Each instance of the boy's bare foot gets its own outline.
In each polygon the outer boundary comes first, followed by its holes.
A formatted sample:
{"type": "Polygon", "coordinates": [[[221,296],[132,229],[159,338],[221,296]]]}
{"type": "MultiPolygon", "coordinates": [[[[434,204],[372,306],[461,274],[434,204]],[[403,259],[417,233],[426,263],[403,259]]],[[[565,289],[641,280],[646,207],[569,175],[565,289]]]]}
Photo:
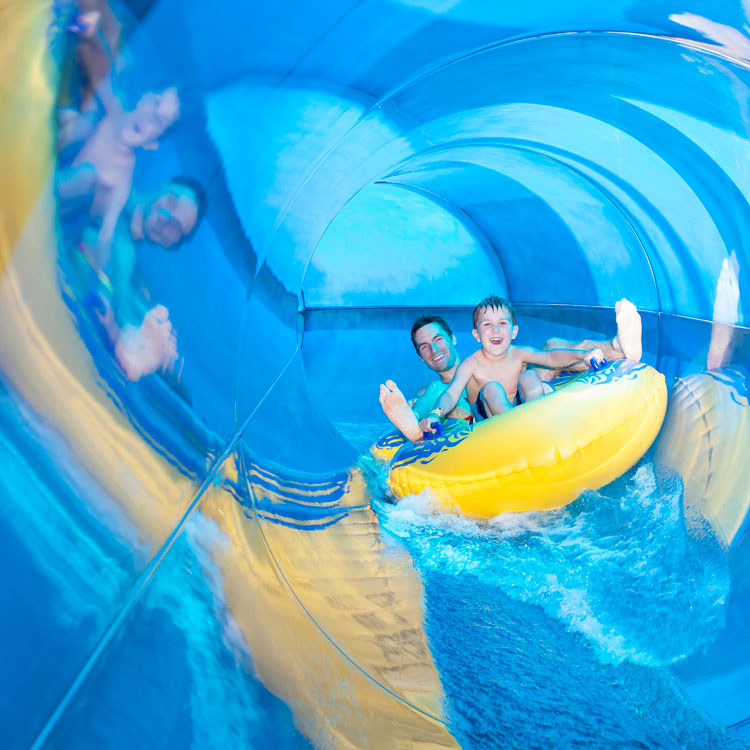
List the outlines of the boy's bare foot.
{"type": "Polygon", "coordinates": [[[417,418],[402,393],[393,380],[389,380],[380,386],[379,400],[384,412],[393,425],[408,439],[413,442],[421,440],[423,436],[417,418]]]}
{"type": "Polygon", "coordinates": [[[115,352],[119,363],[125,372],[127,379],[135,382],[144,376],[152,373],[159,369],[165,371],[173,365],[177,355],[176,337],[168,317],[168,311],[164,306],[158,305],[148,311],[140,327],[125,326],[115,346],[115,352]]]}
{"type": "Polygon", "coordinates": [[[724,259],[717,284],[713,312],[713,322],[707,360],[707,369],[717,369],[726,364],[729,358],[728,354],[734,340],[734,331],[733,327],[738,321],[739,287],[738,281],[739,267],[734,250],[729,259],[724,259]]]}
{"type": "Polygon", "coordinates": [[[612,342],[613,346],[621,351],[626,359],[640,361],[642,354],[642,325],[640,316],[635,306],[624,298],[616,303],[615,308],[617,327],[617,334],[612,342]]]}
{"type": "Polygon", "coordinates": [[[158,363],[154,369],[159,369],[163,372],[172,367],[177,357],[177,351],[176,336],[174,332],[167,308],[162,305],[155,305],[145,316],[141,327],[144,339],[150,343],[146,346],[152,350],[158,363]]]}

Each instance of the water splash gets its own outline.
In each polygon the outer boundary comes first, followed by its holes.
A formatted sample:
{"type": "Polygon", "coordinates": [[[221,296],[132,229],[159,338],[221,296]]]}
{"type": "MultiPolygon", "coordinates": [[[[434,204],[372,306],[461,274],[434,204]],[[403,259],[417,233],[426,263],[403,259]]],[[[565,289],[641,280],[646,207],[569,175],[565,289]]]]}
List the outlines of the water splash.
{"type": "Polygon", "coordinates": [[[429,491],[405,499],[395,506],[377,502],[384,533],[408,548],[422,573],[435,572],[457,576],[457,587],[467,575],[473,581],[465,588],[470,592],[477,579],[497,587],[512,599],[541,606],[547,614],[584,636],[594,648],[601,662],[616,664],[626,660],[649,666],[671,664],[709,645],[724,625],[726,605],[730,592],[730,573],[724,549],[707,528],[686,528],[682,511],[682,484],[675,474],[646,461],[619,480],[598,491],[585,492],[575,503],[556,511],[503,514],[488,522],[438,512],[429,491]]]}

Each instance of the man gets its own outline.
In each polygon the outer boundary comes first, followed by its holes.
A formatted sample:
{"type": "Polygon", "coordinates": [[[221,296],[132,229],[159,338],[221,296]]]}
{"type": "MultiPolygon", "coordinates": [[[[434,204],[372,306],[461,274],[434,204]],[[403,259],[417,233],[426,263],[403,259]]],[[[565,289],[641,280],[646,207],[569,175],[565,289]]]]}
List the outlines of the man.
{"type": "MultiPolygon", "coordinates": [[[[452,380],[460,361],[455,346],[456,340],[446,322],[437,316],[421,316],[412,327],[412,340],[419,356],[428,366],[440,375],[440,382],[432,383],[417,394],[417,400],[411,406],[391,379],[380,387],[380,403],[387,417],[412,443],[421,440],[424,434],[418,423],[427,417],[452,380]]],[[[632,303],[623,297],[615,306],[617,333],[611,340],[570,342],[552,338],[544,344],[546,350],[555,349],[600,350],[606,360],[630,359],[638,362],[642,355],[642,327],[640,315],[632,303]]],[[[471,408],[464,390],[454,409],[446,417],[471,420],[471,408]]],[[[550,380],[560,374],[560,370],[541,368],[537,372],[543,381],[550,380]]],[[[589,367],[587,363],[577,366],[569,367],[569,371],[580,371],[589,367]]]]}
{"type": "Polygon", "coordinates": [[[98,318],[107,332],[118,362],[129,380],[135,381],[160,369],[165,371],[172,366],[177,357],[176,339],[167,309],[161,304],[148,309],[144,299],[132,286],[137,254],[154,251],[157,246],[169,250],[176,249],[194,230],[200,219],[204,196],[201,186],[191,178],[175,177],[165,184],[158,194],[146,200],[133,199],[123,212],[117,224],[108,258],[102,259],[97,250],[98,231],[96,227],[88,227],[72,255],[81,291],[95,303],[98,318]]]}
{"type": "MultiPolygon", "coordinates": [[[[456,339],[446,321],[438,315],[428,316],[422,315],[414,323],[411,330],[411,339],[419,358],[434,372],[438,374],[440,380],[432,382],[418,391],[415,400],[408,402],[393,380],[389,380],[380,386],[379,400],[386,415],[395,426],[406,431],[403,435],[413,442],[422,439],[422,433],[418,426],[419,421],[425,417],[436,401],[452,380],[460,360],[456,347],[456,339]]],[[[446,416],[450,418],[471,420],[471,411],[468,401],[464,393],[453,410],[446,416]]]]}

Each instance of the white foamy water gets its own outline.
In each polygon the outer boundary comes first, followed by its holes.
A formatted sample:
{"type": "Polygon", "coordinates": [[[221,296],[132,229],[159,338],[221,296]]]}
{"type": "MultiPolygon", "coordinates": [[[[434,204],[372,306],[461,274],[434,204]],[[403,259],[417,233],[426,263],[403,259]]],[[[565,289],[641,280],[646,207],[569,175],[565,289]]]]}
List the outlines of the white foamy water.
{"type": "Polygon", "coordinates": [[[394,506],[378,504],[383,530],[410,550],[419,569],[427,576],[431,571],[455,575],[459,587],[463,577],[472,580],[466,587],[468,596],[477,579],[496,587],[513,599],[541,606],[547,614],[584,636],[596,650],[601,661],[614,664],[626,660],[641,664],[656,665],[673,663],[707,646],[723,626],[730,589],[729,567],[722,546],[710,533],[687,534],[682,512],[682,486],[677,476],[646,462],[623,478],[597,492],[587,492],[570,506],[556,511],[503,514],[489,521],[479,521],[462,516],[440,513],[429,491],[404,499],[394,506]]]}

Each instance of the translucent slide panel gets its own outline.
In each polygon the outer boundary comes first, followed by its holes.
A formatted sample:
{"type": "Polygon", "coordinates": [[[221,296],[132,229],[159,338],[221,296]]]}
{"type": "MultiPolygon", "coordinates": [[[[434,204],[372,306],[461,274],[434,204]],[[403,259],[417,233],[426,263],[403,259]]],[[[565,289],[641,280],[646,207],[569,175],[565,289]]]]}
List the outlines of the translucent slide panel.
{"type": "Polygon", "coordinates": [[[442,721],[442,691],[422,628],[421,587],[407,556],[384,544],[371,503],[370,470],[357,464],[357,455],[332,427],[310,392],[301,356],[296,353],[264,396],[242,433],[239,475],[233,487],[236,498],[221,520],[238,538],[240,555],[254,563],[237,565],[248,603],[246,635],[259,673],[265,684],[292,704],[297,725],[324,746],[350,746],[415,747],[427,740],[442,748],[455,746],[442,721]]]}
{"type": "Polygon", "coordinates": [[[305,307],[336,306],[378,306],[386,295],[390,306],[425,306],[470,304],[472,300],[468,295],[472,286],[493,287],[502,295],[508,291],[494,251],[480,233],[469,229],[470,220],[432,192],[416,193],[391,185],[375,184],[356,195],[336,217],[321,239],[306,273],[303,288],[305,307]]]}
{"type": "Polygon", "coordinates": [[[56,227],[53,188],[53,148],[50,121],[54,80],[47,56],[48,4],[14,3],[4,18],[2,49],[15,63],[2,66],[4,103],[2,124],[5,166],[3,188],[14,197],[2,202],[3,219],[0,233],[0,365],[3,508],[0,517],[0,534],[6,574],[3,620],[5,687],[0,701],[2,745],[27,748],[73,682],[130,593],[132,586],[182,515],[196,489],[195,478],[204,471],[212,446],[212,435],[198,431],[184,453],[183,434],[164,433],[165,412],[191,430],[195,423],[162,380],[130,393],[108,347],[80,322],[80,308],[71,297],[59,264],[62,254],[56,227]]]}
{"type": "Polygon", "coordinates": [[[238,428],[242,427],[255,409],[263,400],[294,357],[301,339],[302,325],[298,299],[284,289],[278,279],[264,266],[259,273],[251,294],[245,299],[241,330],[237,348],[237,367],[235,373],[236,405],[235,415],[238,428]]]}
{"type": "Polygon", "coordinates": [[[250,747],[273,745],[281,750],[301,750],[312,746],[293,726],[290,709],[262,685],[254,675],[253,658],[241,633],[246,624],[237,605],[238,573],[236,568],[238,539],[231,536],[232,529],[221,526],[221,509],[237,503],[228,489],[235,475],[233,455],[224,469],[220,466],[215,486],[208,491],[153,576],[143,594],[118,628],[45,743],[44,748],[96,747],[209,747],[235,745],[250,747]]]}
{"type": "Polygon", "coordinates": [[[254,449],[243,445],[240,481],[232,507],[222,510],[222,525],[238,543],[232,567],[241,586],[235,593],[230,587],[228,598],[251,651],[256,671],[267,687],[291,704],[296,725],[319,747],[361,747],[371,745],[385,748],[458,747],[443,720],[442,689],[422,627],[421,584],[406,554],[383,543],[362,470],[358,466],[337,473],[293,471],[273,462],[257,460],[254,449]]]}

